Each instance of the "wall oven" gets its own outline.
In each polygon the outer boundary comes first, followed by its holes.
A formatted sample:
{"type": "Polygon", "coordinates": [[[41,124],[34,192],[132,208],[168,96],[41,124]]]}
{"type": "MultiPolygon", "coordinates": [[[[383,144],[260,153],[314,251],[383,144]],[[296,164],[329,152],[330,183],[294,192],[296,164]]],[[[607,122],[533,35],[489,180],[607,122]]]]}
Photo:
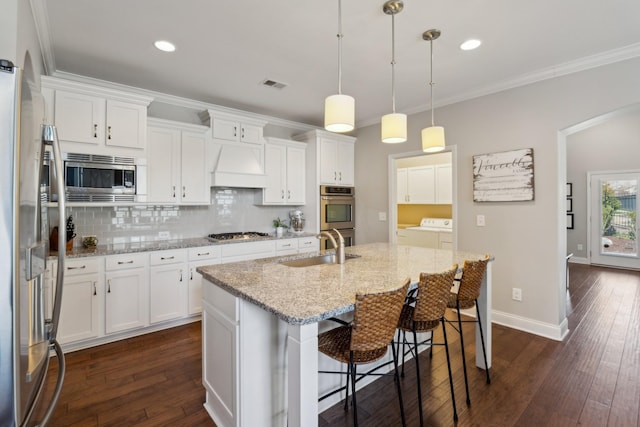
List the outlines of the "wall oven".
{"type": "MultiPolygon", "coordinates": [[[[340,234],[344,237],[345,246],[355,246],[355,229],[339,229],[340,234]]],[[[330,249],[334,249],[332,243],[324,236],[320,238],[320,249],[323,250],[330,249]]],[[[337,238],[337,234],[332,230],[327,230],[333,235],[337,242],[338,242],[337,238]]]]}
{"type": "MultiPolygon", "coordinates": [[[[331,231],[333,229],[338,229],[342,235],[345,241],[345,246],[351,246],[355,245],[355,191],[354,187],[328,186],[320,186],[320,227],[321,231],[331,231]]],[[[321,242],[321,249],[330,249],[332,246],[328,239],[322,237],[321,242]]]]}
{"type": "MultiPolygon", "coordinates": [[[[135,202],[136,188],[136,158],[74,153],[63,153],[64,171],[66,200],[70,202],[135,202]]],[[[57,200],[57,195],[53,195],[53,199],[57,200]]]]}

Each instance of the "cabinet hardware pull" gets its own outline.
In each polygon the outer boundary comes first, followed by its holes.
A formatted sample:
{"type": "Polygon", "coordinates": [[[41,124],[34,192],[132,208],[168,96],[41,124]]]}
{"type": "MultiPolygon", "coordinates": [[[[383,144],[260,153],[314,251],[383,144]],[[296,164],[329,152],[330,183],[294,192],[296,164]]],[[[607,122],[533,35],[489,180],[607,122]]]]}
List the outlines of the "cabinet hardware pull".
{"type": "Polygon", "coordinates": [[[67,269],[68,270],[85,269],[86,267],[86,265],[81,265],[83,266],[74,267],[68,266],[67,269]]]}
{"type": "Polygon", "coordinates": [[[243,126],[241,129],[241,139],[244,139],[245,137],[245,130],[243,126]]]}
{"type": "Polygon", "coordinates": [[[185,198],[186,196],[186,186],[183,186],[183,188],[182,197],[185,198]]]}
{"type": "Polygon", "coordinates": [[[180,277],[179,281],[182,282],[183,282],[183,271],[181,268],[180,273],[180,277]]]}
{"type": "Polygon", "coordinates": [[[173,193],[172,197],[175,198],[176,196],[176,191],[175,193],[176,187],[177,186],[173,186],[172,189],[173,193]]]}
{"type": "Polygon", "coordinates": [[[281,190],[281,198],[284,199],[284,190],[281,190]]]}
{"type": "Polygon", "coordinates": [[[193,280],[193,269],[190,269],[190,280],[193,280]]]}
{"type": "Polygon", "coordinates": [[[233,133],[234,138],[237,137],[237,126],[234,126],[234,135],[233,133]]]}
{"type": "Polygon", "coordinates": [[[339,180],[342,181],[342,174],[343,173],[339,172],[339,180]]]}
{"type": "Polygon", "coordinates": [[[334,171],[334,180],[337,180],[337,173],[338,172],[334,171]]]}
{"type": "Polygon", "coordinates": [[[93,295],[96,296],[97,294],[96,286],[96,282],[93,282],[93,288],[94,290],[93,295]]]}
{"type": "Polygon", "coordinates": [[[111,126],[108,126],[108,135],[107,139],[111,140],[112,139],[111,136],[111,126]]]}
{"type": "Polygon", "coordinates": [[[170,256],[172,257],[161,257],[161,260],[171,260],[175,258],[175,256],[170,256]]]}
{"type": "Polygon", "coordinates": [[[288,193],[287,199],[289,200],[291,197],[291,192],[289,189],[287,193],[288,193]]]}
{"type": "Polygon", "coordinates": [[[108,284],[108,288],[107,293],[111,293],[111,280],[110,278],[107,282],[108,284]]]}
{"type": "Polygon", "coordinates": [[[197,253],[197,256],[206,256],[210,255],[210,252],[205,252],[207,253],[197,253]]]}
{"type": "Polygon", "coordinates": [[[281,246],[286,247],[291,247],[291,244],[284,244],[281,246]]]}
{"type": "Polygon", "coordinates": [[[128,264],[132,264],[135,262],[132,260],[128,260],[130,261],[118,261],[117,264],[119,265],[128,264]]]}
{"type": "Polygon", "coordinates": [[[97,138],[97,131],[98,125],[96,124],[94,124],[94,138],[97,138]]]}

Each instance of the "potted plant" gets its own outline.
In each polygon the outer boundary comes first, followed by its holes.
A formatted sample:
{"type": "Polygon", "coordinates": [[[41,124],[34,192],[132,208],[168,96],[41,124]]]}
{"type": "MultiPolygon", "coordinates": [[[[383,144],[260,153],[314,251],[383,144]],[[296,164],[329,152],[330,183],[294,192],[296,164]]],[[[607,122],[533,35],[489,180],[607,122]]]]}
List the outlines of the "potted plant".
{"type": "Polygon", "coordinates": [[[276,235],[277,237],[281,237],[284,233],[284,229],[288,229],[288,225],[282,220],[279,217],[273,220],[273,225],[276,230],[276,235]]]}

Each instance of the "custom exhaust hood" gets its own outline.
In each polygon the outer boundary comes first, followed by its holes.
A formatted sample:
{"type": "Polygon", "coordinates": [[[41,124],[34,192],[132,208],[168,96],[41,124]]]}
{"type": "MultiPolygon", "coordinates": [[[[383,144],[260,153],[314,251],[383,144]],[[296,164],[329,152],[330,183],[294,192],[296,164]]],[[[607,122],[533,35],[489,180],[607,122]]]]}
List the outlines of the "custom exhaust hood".
{"type": "Polygon", "coordinates": [[[263,154],[262,147],[251,144],[239,143],[241,144],[214,144],[217,155],[211,178],[211,186],[216,187],[259,188],[266,188],[266,177],[263,166],[263,154]]]}

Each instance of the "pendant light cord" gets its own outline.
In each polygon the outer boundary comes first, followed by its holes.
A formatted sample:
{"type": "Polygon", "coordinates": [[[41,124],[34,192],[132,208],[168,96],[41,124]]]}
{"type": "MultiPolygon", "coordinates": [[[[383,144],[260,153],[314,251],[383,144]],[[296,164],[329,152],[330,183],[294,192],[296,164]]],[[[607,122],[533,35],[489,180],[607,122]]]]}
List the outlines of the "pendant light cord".
{"type": "Polygon", "coordinates": [[[391,63],[392,69],[392,111],[395,115],[396,111],[395,80],[395,63],[396,65],[395,56],[395,12],[391,15],[392,17],[392,59],[391,63]]]}
{"type": "Polygon", "coordinates": [[[338,94],[343,94],[341,89],[342,85],[341,79],[342,81],[342,40],[343,36],[342,29],[342,9],[341,4],[342,4],[341,0],[338,0],[338,32],[337,36],[338,40],[338,94]]]}
{"type": "Polygon", "coordinates": [[[433,50],[433,39],[431,39],[430,42],[430,81],[429,85],[430,85],[431,107],[431,127],[435,126],[434,118],[433,97],[433,90],[434,86],[433,77],[433,57],[434,59],[433,50]]]}

